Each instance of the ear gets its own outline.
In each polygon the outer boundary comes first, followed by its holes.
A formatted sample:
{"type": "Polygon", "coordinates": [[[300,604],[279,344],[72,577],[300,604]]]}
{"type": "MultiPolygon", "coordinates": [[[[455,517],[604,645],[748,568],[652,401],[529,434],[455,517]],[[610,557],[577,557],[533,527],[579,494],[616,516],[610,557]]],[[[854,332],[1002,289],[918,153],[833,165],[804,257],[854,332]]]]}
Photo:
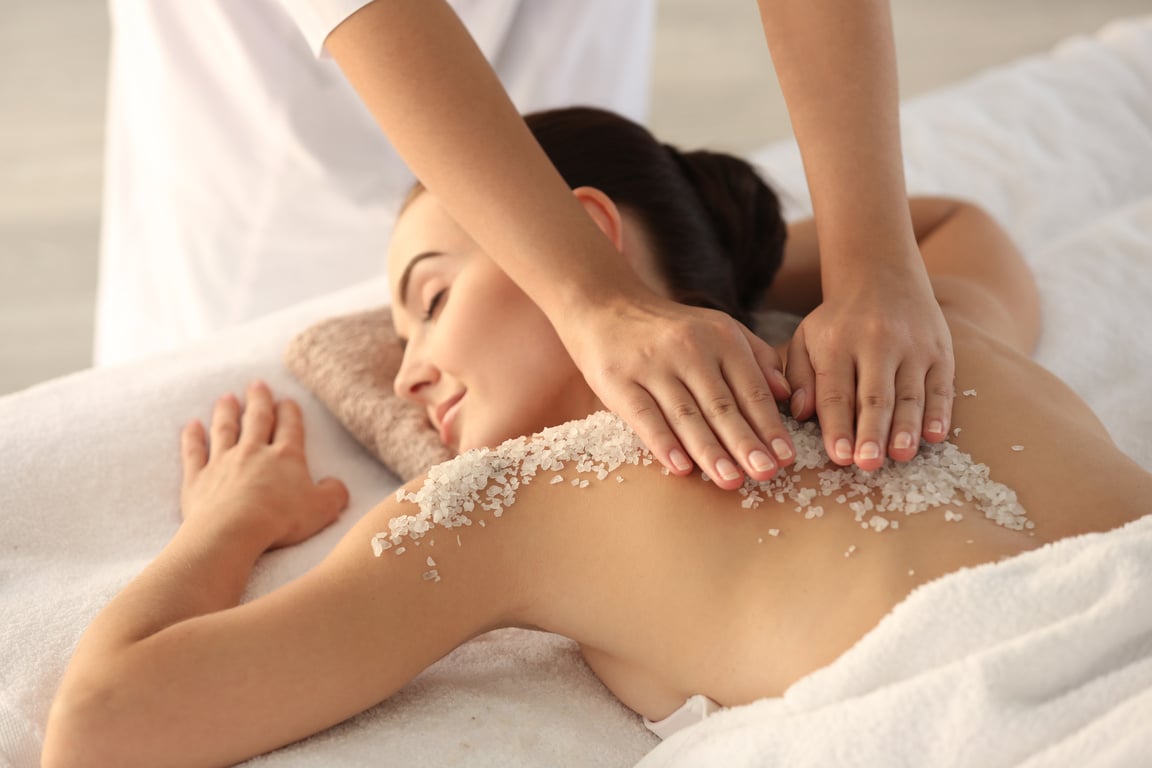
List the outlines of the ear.
{"type": "Polygon", "coordinates": [[[623,223],[620,211],[612,200],[600,190],[587,186],[583,186],[573,189],[572,193],[597,225],[612,242],[615,248],[620,252],[624,251],[623,223]]]}

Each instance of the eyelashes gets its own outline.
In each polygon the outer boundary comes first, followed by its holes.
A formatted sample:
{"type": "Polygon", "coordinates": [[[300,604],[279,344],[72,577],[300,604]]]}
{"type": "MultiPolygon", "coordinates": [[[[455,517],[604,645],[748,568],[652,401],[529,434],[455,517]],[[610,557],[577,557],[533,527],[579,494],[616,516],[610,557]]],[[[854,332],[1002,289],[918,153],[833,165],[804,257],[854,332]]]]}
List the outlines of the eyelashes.
{"type": "Polygon", "coordinates": [[[425,313],[423,319],[425,321],[430,321],[439,307],[440,307],[448,289],[441,289],[433,296],[425,313]]]}

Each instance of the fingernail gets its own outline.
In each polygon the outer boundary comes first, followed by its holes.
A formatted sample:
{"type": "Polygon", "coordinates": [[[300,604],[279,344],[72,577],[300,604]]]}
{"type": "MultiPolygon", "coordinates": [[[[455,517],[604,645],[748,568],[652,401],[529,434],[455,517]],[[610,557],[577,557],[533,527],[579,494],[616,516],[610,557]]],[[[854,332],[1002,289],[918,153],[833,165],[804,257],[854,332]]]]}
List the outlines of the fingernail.
{"type": "Polygon", "coordinates": [[[801,388],[799,388],[794,391],[790,402],[791,412],[794,418],[798,418],[798,414],[802,411],[805,403],[805,391],[801,388]]]}
{"type": "Polygon", "coordinates": [[[912,437],[910,433],[906,432],[899,432],[895,437],[893,443],[893,448],[902,450],[912,447],[912,437]]]}
{"type": "Polygon", "coordinates": [[[758,472],[765,472],[775,468],[776,464],[768,454],[760,450],[754,450],[749,454],[748,459],[750,465],[758,472]]]}
{"type": "Polygon", "coordinates": [[[791,447],[788,442],[781,438],[777,438],[772,441],[771,447],[779,460],[784,461],[791,459],[794,455],[791,447]]]}
{"type": "Polygon", "coordinates": [[[679,448],[671,450],[668,457],[677,470],[683,472],[689,471],[693,465],[686,455],[679,448]]]}
{"type": "Polygon", "coordinates": [[[936,419],[929,422],[927,430],[929,433],[938,435],[944,433],[944,426],[941,420],[936,419]]]}
{"type": "Polygon", "coordinates": [[[741,473],[735,465],[727,458],[721,458],[716,463],[715,468],[718,476],[727,481],[735,480],[741,477],[741,473]]]}
{"type": "Polygon", "coordinates": [[[840,438],[835,444],[835,454],[838,459],[845,461],[850,460],[853,455],[853,447],[851,442],[845,438],[840,438]]]}
{"type": "MultiPolygon", "coordinates": [[[[862,445],[859,452],[859,456],[861,459],[868,460],[879,458],[880,454],[880,449],[878,444],[873,441],[868,441],[862,445]]],[[[839,445],[837,449],[839,453],[839,445]]]]}
{"type": "Polygon", "coordinates": [[[791,386],[785,376],[778,370],[773,369],[773,374],[775,379],[780,385],[784,387],[787,392],[791,393],[791,386]]]}

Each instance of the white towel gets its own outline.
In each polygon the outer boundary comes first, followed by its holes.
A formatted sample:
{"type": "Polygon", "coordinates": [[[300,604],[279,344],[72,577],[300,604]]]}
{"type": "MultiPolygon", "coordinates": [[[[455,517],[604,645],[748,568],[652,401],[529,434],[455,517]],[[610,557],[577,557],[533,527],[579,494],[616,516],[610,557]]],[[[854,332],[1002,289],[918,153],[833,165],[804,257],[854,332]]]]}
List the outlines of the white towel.
{"type": "Polygon", "coordinates": [[[920,587],[839,660],[788,688],[783,697],[726,710],[672,737],[651,753],[636,768],[669,768],[767,766],[947,766],[981,768],[1059,766],[1147,766],[1152,748],[1152,515],[1115,531],[1063,540],[1004,562],[964,570],[920,587]]]}

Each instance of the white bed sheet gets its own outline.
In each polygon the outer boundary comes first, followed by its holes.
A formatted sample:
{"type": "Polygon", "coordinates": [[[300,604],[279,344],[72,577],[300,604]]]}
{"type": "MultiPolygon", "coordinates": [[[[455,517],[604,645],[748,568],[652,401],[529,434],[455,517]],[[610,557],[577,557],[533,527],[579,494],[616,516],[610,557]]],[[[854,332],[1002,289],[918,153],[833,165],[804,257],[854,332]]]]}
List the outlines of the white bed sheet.
{"type": "MultiPolygon", "coordinates": [[[[249,595],[263,594],[317,563],[355,519],[397,486],[394,478],[370,458],[285,371],[280,357],[290,337],[318,318],[378,304],[383,284],[376,282],[309,302],[206,342],[141,364],[79,373],[0,399],[0,734],[0,765],[36,766],[48,704],[75,641],[96,611],[160,550],[177,526],[178,431],[186,419],[206,416],[215,397],[258,376],[303,403],[313,470],[342,477],[352,492],[352,506],[338,525],[299,547],[269,555],[258,566],[249,595]]],[[[1152,470],[1152,345],[1146,335],[1152,319],[1152,21],[1152,17],[1115,24],[1100,33],[912,102],[903,113],[910,191],[953,194],[976,200],[999,216],[1023,246],[1041,284],[1046,331],[1036,356],[1090,401],[1124,450],[1152,470]]],[[[657,743],[635,716],[614,700],[582,664],[572,644],[559,638],[509,629],[471,642],[435,665],[393,698],[356,719],[307,741],[251,762],[270,767],[395,763],[446,766],[631,766],[657,743]]],[[[783,142],[756,157],[804,209],[803,179],[795,146],[783,142]]]]}

